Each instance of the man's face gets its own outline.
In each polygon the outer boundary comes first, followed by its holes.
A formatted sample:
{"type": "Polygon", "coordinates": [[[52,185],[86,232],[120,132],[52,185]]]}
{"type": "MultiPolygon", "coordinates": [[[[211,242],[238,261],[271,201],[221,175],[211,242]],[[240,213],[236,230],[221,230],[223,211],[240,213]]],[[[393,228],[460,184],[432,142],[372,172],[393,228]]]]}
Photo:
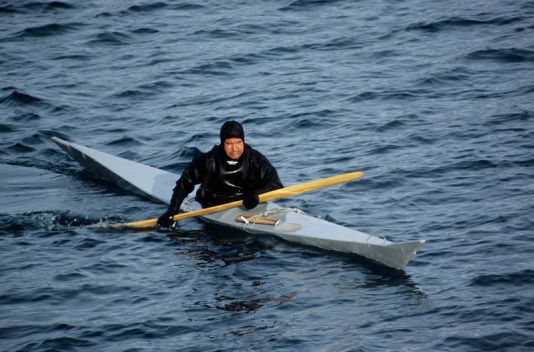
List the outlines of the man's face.
{"type": "Polygon", "coordinates": [[[244,143],[242,139],[238,138],[229,138],[224,141],[224,149],[227,156],[233,160],[236,160],[240,158],[243,153],[244,149],[244,143]]]}

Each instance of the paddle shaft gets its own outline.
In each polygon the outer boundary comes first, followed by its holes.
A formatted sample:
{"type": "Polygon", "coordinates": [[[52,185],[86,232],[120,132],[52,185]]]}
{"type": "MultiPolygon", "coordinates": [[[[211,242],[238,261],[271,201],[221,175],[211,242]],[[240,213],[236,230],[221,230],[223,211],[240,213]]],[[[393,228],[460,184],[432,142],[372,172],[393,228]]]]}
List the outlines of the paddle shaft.
{"type": "MultiPolygon", "coordinates": [[[[264,193],[259,195],[259,202],[265,202],[288,197],[327,187],[328,187],[358,179],[364,176],[364,172],[353,172],[308,182],[287,187],[264,193]]],[[[241,200],[210,207],[196,210],[184,213],[174,215],[172,218],[173,222],[189,218],[206,215],[238,207],[243,205],[243,201],[241,200]]],[[[118,228],[148,228],[157,226],[157,218],[150,219],[122,224],[112,224],[111,227],[118,228]]]]}

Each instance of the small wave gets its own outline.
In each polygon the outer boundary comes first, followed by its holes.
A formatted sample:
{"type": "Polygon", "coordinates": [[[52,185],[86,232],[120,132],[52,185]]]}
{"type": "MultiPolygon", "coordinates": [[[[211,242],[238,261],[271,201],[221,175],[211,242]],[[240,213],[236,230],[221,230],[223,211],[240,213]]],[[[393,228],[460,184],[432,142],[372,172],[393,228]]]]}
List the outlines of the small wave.
{"type": "Polygon", "coordinates": [[[23,5],[24,8],[33,9],[51,10],[58,9],[71,9],[75,8],[75,6],[71,4],[65,2],[59,1],[33,1],[27,3],[23,5]]]}
{"type": "MultiPolygon", "coordinates": [[[[320,128],[324,129],[325,127],[326,121],[322,119],[318,120],[312,117],[308,117],[300,118],[301,114],[298,114],[294,116],[290,116],[289,119],[291,119],[291,125],[290,129],[293,130],[301,131],[303,129],[316,128],[320,128]]],[[[305,114],[308,115],[316,115],[314,114],[305,114]]]]}
{"type": "Polygon", "coordinates": [[[129,89],[119,93],[114,94],[113,97],[118,98],[133,98],[137,97],[142,98],[146,98],[146,97],[158,94],[172,87],[172,84],[166,81],[157,81],[152,83],[144,84],[139,86],[134,89],[129,89]]]}
{"type": "Polygon", "coordinates": [[[10,93],[4,97],[0,98],[0,104],[4,104],[7,106],[36,105],[43,103],[43,100],[39,98],[33,96],[19,91],[15,89],[10,93]]]}
{"type": "MultiPolygon", "coordinates": [[[[8,149],[14,152],[19,153],[26,153],[36,151],[31,145],[41,145],[49,142],[52,136],[58,136],[58,133],[56,131],[42,130],[38,131],[30,134],[22,138],[22,140],[8,149]]],[[[39,153],[46,155],[50,155],[50,149],[39,149],[39,153]]]]}
{"type": "Polygon", "coordinates": [[[321,126],[321,123],[316,122],[314,119],[303,118],[305,119],[297,119],[294,123],[294,127],[299,130],[302,128],[308,128],[317,127],[321,126]]]}
{"type": "Polygon", "coordinates": [[[220,310],[234,312],[250,312],[255,311],[261,308],[266,305],[273,306],[286,303],[292,300],[297,296],[298,292],[294,292],[279,296],[270,296],[255,298],[251,298],[246,300],[240,299],[234,297],[223,295],[219,295],[215,296],[215,300],[217,301],[216,308],[220,310]]]}
{"type": "Polygon", "coordinates": [[[113,96],[111,97],[118,98],[134,98],[138,97],[141,98],[147,96],[147,93],[143,92],[139,90],[133,89],[129,89],[119,93],[113,94],[113,96]]]}
{"type": "Polygon", "coordinates": [[[26,145],[19,142],[12,146],[8,148],[7,149],[12,152],[17,153],[27,153],[34,152],[35,150],[35,149],[31,147],[26,145]]]}
{"type": "Polygon", "coordinates": [[[527,121],[534,119],[534,111],[522,111],[514,113],[506,114],[501,114],[492,116],[486,123],[487,125],[492,126],[500,125],[515,122],[522,124],[527,121]]]}
{"type": "Polygon", "coordinates": [[[519,286],[526,285],[530,285],[534,283],[534,270],[529,269],[525,269],[520,271],[508,273],[498,274],[480,275],[471,280],[471,286],[488,286],[504,284],[509,285],[515,285],[519,286]]]}
{"type": "Polygon", "coordinates": [[[436,139],[430,137],[424,136],[418,133],[415,133],[409,136],[410,140],[414,142],[418,145],[427,145],[432,144],[436,142],[436,139]]]}
{"type": "Polygon", "coordinates": [[[51,211],[40,211],[38,212],[33,212],[13,215],[9,214],[0,214],[0,233],[11,234],[25,233],[29,230],[35,230],[44,229],[49,231],[62,230],[71,227],[77,227],[91,225],[99,222],[99,220],[89,218],[85,216],[77,216],[67,212],[51,211]]]}
{"type": "Polygon", "coordinates": [[[209,37],[209,38],[220,39],[236,37],[237,38],[241,36],[241,33],[238,31],[230,29],[226,29],[215,28],[217,29],[212,29],[208,30],[204,29],[200,30],[194,32],[193,35],[197,35],[209,37]]]}
{"type": "MultiPolygon", "coordinates": [[[[23,143],[33,145],[39,144],[43,144],[45,141],[42,134],[38,133],[34,133],[29,136],[23,138],[22,141],[23,143]]],[[[50,138],[46,137],[46,141],[47,140],[50,138]]]]}
{"type": "Polygon", "coordinates": [[[54,57],[54,60],[73,60],[88,61],[91,57],[90,55],[80,54],[64,54],[54,57]]]}
{"type": "Polygon", "coordinates": [[[370,91],[368,92],[364,92],[352,97],[346,99],[352,103],[357,103],[365,101],[381,99],[384,100],[394,100],[398,99],[401,100],[414,99],[418,97],[418,94],[414,94],[414,92],[403,92],[397,91],[383,92],[379,93],[379,92],[370,91]]]}
{"type": "Polygon", "coordinates": [[[288,5],[283,7],[279,8],[280,11],[294,11],[314,9],[317,7],[330,5],[340,1],[332,0],[334,1],[328,0],[295,0],[288,5]]]}
{"type": "Polygon", "coordinates": [[[378,127],[377,130],[379,132],[385,132],[391,130],[397,129],[402,127],[406,124],[402,121],[398,119],[395,120],[391,121],[390,121],[383,125],[378,127]]]}
{"type": "Polygon", "coordinates": [[[41,293],[36,293],[31,295],[23,294],[11,294],[7,293],[0,296],[0,301],[3,304],[24,304],[40,302],[48,300],[54,297],[49,293],[39,292],[41,293]]]}
{"type": "Polygon", "coordinates": [[[449,172],[458,171],[480,171],[488,169],[492,169],[498,167],[499,165],[489,160],[481,159],[475,160],[464,160],[460,161],[450,164],[443,165],[433,169],[427,171],[427,175],[440,174],[444,174],[449,172]]]}
{"type": "Polygon", "coordinates": [[[74,5],[65,2],[57,1],[53,1],[46,4],[46,8],[49,9],[72,9],[76,7],[74,5]]]}
{"type": "Polygon", "coordinates": [[[466,57],[467,60],[490,60],[502,62],[506,63],[527,62],[534,62],[534,51],[530,50],[513,48],[506,49],[493,49],[479,50],[468,54],[466,57]]]}
{"type": "Polygon", "coordinates": [[[252,65],[261,62],[262,58],[262,56],[258,54],[253,53],[249,53],[251,54],[237,55],[229,59],[233,62],[240,65],[252,65]]]}
{"type": "Polygon", "coordinates": [[[138,5],[133,5],[128,8],[126,12],[141,13],[146,13],[161,10],[171,10],[178,11],[195,10],[204,9],[204,6],[196,4],[188,3],[180,3],[175,5],[171,5],[167,3],[163,2],[155,2],[153,3],[149,3],[138,5]]]}
{"type": "Polygon", "coordinates": [[[422,22],[411,24],[405,29],[409,31],[412,30],[418,30],[428,32],[436,32],[452,28],[459,27],[467,27],[483,25],[505,25],[516,22],[521,21],[521,18],[516,17],[510,18],[496,18],[484,20],[469,19],[461,17],[452,17],[447,19],[439,21],[424,23],[426,22],[422,22]]]}
{"type": "Polygon", "coordinates": [[[199,4],[187,3],[181,3],[179,4],[173,5],[172,8],[174,10],[198,10],[205,9],[205,6],[199,4]]]}
{"type": "Polygon", "coordinates": [[[158,2],[153,4],[148,3],[139,5],[133,5],[125,10],[109,12],[109,11],[100,12],[94,17],[99,18],[121,17],[128,16],[134,14],[149,14],[149,13],[161,10],[170,11],[181,11],[198,10],[203,9],[206,7],[198,4],[186,3],[180,3],[175,5],[171,5],[163,2],[158,2]]]}
{"type": "Polygon", "coordinates": [[[66,282],[77,281],[86,278],[86,277],[87,276],[80,273],[75,272],[73,273],[63,274],[59,274],[54,277],[54,280],[60,282],[66,282]]]}
{"type": "Polygon", "coordinates": [[[160,92],[168,88],[172,88],[173,84],[168,81],[163,80],[160,80],[146,84],[140,86],[141,89],[158,91],[160,92]]]}
{"type": "MultiPolygon", "coordinates": [[[[51,323],[50,325],[34,324],[30,322],[26,324],[6,326],[6,324],[0,328],[0,336],[5,342],[7,339],[18,338],[22,332],[22,334],[31,333],[32,330],[39,333],[49,333],[54,331],[59,332],[63,332],[71,330],[75,328],[74,326],[62,323],[51,323]]],[[[29,300],[20,299],[17,295],[11,294],[4,294],[0,296],[0,304],[14,304],[32,302],[29,300]]],[[[26,350],[35,350],[36,341],[25,345],[26,350]]]]}
{"type": "MultiPolygon", "coordinates": [[[[202,152],[201,150],[195,147],[183,147],[178,150],[170,155],[168,159],[173,161],[173,163],[166,166],[164,169],[174,172],[177,170],[183,170],[188,163],[195,157],[201,154],[202,152]],[[184,162],[177,162],[175,161],[180,160],[184,162]]],[[[188,145],[186,142],[184,145],[188,145]]]]}
{"type": "Polygon", "coordinates": [[[156,2],[152,3],[148,3],[140,5],[133,5],[127,9],[129,10],[127,11],[136,12],[150,12],[158,10],[167,8],[168,6],[166,3],[162,2],[156,2]]]}
{"type": "Polygon", "coordinates": [[[188,69],[181,72],[182,74],[205,75],[214,75],[216,76],[227,75],[229,70],[233,70],[233,66],[229,62],[225,61],[217,61],[212,63],[204,64],[188,69]]]}
{"type": "Polygon", "coordinates": [[[9,5],[5,6],[0,6],[0,15],[5,14],[9,14],[18,13],[20,12],[15,9],[10,6],[12,5],[9,5]]]}
{"type": "Polygon", "coordinates": [[[280,47],[275,47],[268,50],[262,53],[263,54],[269,57],[270,56],[277,56],[287,54],[292,54],[297,53],[301,50],[301,46],[278,46],[280,47]]]}
{"type": "Polygon", "coordinates": [[[112,13],[105,11],[100,13],[96,15],[95,14],[95,18],[107,18],[115,16],[112,13]]]}
{"type": "MultiPolygon", "coordinates": [[[[458,82],[466,81],[470,79],[470,73],[466,72],[462,69],[456,69],[448,71],[433,73],[428,73],[428,76],[420,78],[414,79],[414,85],[419,86],[424,86],[429,87],[428,89],[434,90],[439,87],[444,87],[456,84],[458,82]]],[[[459,91],[458,94],[463,94],[463,91],[459,91]]]]}
{"type": "Polygon", "coordinates": [[[216,308],[220,310],[232,312],[250,312],[255,311],[262,307],[265,304],[259,299],[252,299],[247,301],[243,300],[238,300],[231,297],[221,296],[215,298],[224,304],[217,304],[216,308]],[[228,301],[230,302],[223,302],[228,301]]]}
{"type": "MultiPolygon", "coordinates": [[[[183,143],[186,145],[197,145],[201,144],[200,142],[206,141],[207,137],[206,133],[196,133],[192,135],[183,143]]],[[[193,151],[197,149],[196,148],[192,148],[193,151]]]]}
{"type": "MultiPolygon", "coordinates": [[[[321,51],[341,50],[354,49],[359,49],[364,47],[364,45],[358,37],[349,36],[351,37],[342,37],[331,40],[324,43],[320,43],[308,44],[303,45],[303,49],[307,49],[321,51]]],[[[383,57],[387,55],[381,55],[378,57],[383,57]]]]}
{"type": "Polygon", "coordinates": [[[66,175],[88,179],[94,181],[99,179],[89,176],[93,175],[82,169],[80,172],[78,164],[73,163],[66,159],[64,154],[57,148],[45,148],[38,151],[39,155],[44,156],[43,160],[37,157],[27,158],[7,159],[6,160],[0,159],[0,164],[10,165],[20,167],[26,167],[34,169],[44,170],[59,174],[66,175]]]}
{"type": "Polygon", "coordinates": [[[132,32],[130,33],[139,34],[153,34],[158,33],[160,32],[156,29],[144,27],[130,31],[132,32]]]}
{"type": "Polygon", "coordinates": [[[356,183],[350,183],[346,185],[347,189],[353,188],[357,188],[360,190],[379,190],[379,191],[396,189],[405,182],[405,179],[402,177],[407,173],[397,168],[392,174],[393,176],[389,175],[389,174],[374,178],[364,178],[356,183]]]}
{"type": "Polygon", "coordinates": [[[131,137],[123,137],[106,143],[106,145],[111,145],[130,146],[135,146],[142,145],[143,143],[131,137]]]}
{"type": "MultiPolygon", "coordinates": [[[[102,274],[111,273],[119,271],[122,269],[128,268],[128,265],[124,264],[117,260],[111,259],[103,259],[99,261],[89,265],[89,266],[84,267],[84,271],[99,275],[102,274]]],[[[107,291],[111,288],[107,287],[97,286],[90,286],[92,287],[87,286],[88,290],[96,294],[102,293],[103,291],[107,291]]],[[[97,241],[100,243],[104,243],[105,242],[97,241]]]]}
{"type": "Polygon", "coordinates": [[[45,338],[38,342],[32,342],[25,345],[23,347],[21,350],[45,350],[49,351],[70,350],[76,350],[81,349],[85,347],[94,347],[98,344],[87,339],[76,338],[66,337],[57,337],[53,338],[45,338]]]}
{"type": "MultiPolygon", "coordinates": [[[[59,171],[63,172],[68,164],[64,157],[66,155],[60,151],[56,148],[45,148],[38,150],[38,155],[44,159],[48,161],[49,166],[46,167],[46,169],[52,169],[51,171],[57,172],[59,171]]],[[[50,139],[46,138],[42,143],[46,143],[50,139]]]]}
{"type": "Polygon", "coordinates": [[[23,113],[19,115],[17,115],[11,118],[14,121],[26,122],[35,121],[41,119],[41,117],[39,114],[33,113],[23,113]]]}
{"type": "Polygon", "coordinates": [[[16,131],[16,128],[10,125],[6,124],[0,124],[0,133],[8,133],[16,131]]]}
{"type": "Polygon", "coordinates": [[[519,328],[512,331],[506,331],[495,333],[487,333],[475,334],[478,336],[470,336],[466,334],[460,334],[456,336],[449,336],[444,339],[448,347],[447,350],[462,351],[531,351],[533,347],[532,339],[529,335],[521,333],[519,328]]]}
{"type": "Polygon", "coordinates": [[[36,10],[45,12],[48,11],[69,9],[73,9],[74,7],[73,5],[65,2],[57,1],[43,1],[45,2],[37,1],[32,1],[14,5],[13,4],[9,4],[5,6],[0,6],[0,14],[5,13],[15,13],[28,12],[30,11],[35,12],[36,10]]]}
{"type": "Polygon", "coordinates": [[[38,37],[44,37],[49,36],[60,35],[73,30],[80,26],[74,23],[68,24],[63,24],[53,23],[51,24],[47,24],[42,26],[32,27],[27,28],[15,34],[15,37],[19,38],[38,37]]]}
{"type": "Polygon", "coordinates": [[[250,36],[255,34],[262,35],[266,33],[273,32],[273,28],[269,26],[269,27],[260,24],[254,23],[246,23],[238,26],[226,27],[217,27],[197,30],[192,34],[205,36],[213,38],[231,38],[245,36],[250,36]]]}
{"type": "Polygon", "coordinates": [[[361,102],[364,101],[378,99],[376,98],[380,95],[378,93],[368,91],[370,92],[364,92],[350,98],[349,97],[350,102],[355,103],[361,102]]]}
{"type": "Polygon", "coordinates": [[[512,164],[517,166],[520,167],[525,167],[529,168],[534,166],[534,159],[532,158],[529,159],[513,161],[512,164]]]}
{"type": "Polygon", "coordinates": [[[129,44],[130,37],[123,33],[114,31],[116,32],[106,32],[98,33],[95,38],[89,41],[88,44],[100,44],[118,46],[125,45],[129,44]]]}
{"type": "Polygon", "coordinates": [[[314,111],[310,111],[295,113],[287,115],[286,119],[291,120],[292,125],[296,123],[302,127],[320,126],[324,127],[324,125],[331,121],[327,118],[333,115],[337,112],[329,109],[324,109],[322,110],[314,111]]]}
{"type": "Polygon", "coordinates": [[[399,149],[403,148],[402,147],[401,145],[388,143],[384,143],[380,145],[373,148],[370,152],[372,155],[377,154],[386,154],[392,151],[399,149]]]}

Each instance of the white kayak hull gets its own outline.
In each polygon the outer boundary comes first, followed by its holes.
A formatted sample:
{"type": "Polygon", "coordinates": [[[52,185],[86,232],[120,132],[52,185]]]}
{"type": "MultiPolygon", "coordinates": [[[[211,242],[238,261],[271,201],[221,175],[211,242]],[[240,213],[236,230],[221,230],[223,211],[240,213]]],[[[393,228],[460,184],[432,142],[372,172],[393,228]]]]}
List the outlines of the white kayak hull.
{"type": "MultiPolygon", "coordinates": [[[[354,254],[361,256],[386,266],[397,269],[403,269],[413,257],[425,241],[421,240],[402,243],[394,243],[382,238],[370,235],[308,215],[298,210],[279,207],[274,203],[270,202],[261,204],[250,211],[240,207],[217,213],[203,216],[201,220],[242,230],[249,233],[265,235],[274,235],[291,242],[312,246],[331,251],[354,254]],[[268,219],[271,223],[263,225],[259,219],[268,219]]],[[[94,174],[126,189],[158,201],[168,204],[172,195],[172,190],[179,175],[122,158],[53,137],[53,141],[57,144],[73,158],[94,174]]]]}

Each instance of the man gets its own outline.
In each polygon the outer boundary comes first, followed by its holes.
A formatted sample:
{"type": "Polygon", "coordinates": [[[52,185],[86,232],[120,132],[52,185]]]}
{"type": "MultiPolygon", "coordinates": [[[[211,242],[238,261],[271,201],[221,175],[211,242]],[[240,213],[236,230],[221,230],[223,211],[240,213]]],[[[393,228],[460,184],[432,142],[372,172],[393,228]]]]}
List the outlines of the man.
{"type": "Polygon", "coordinates": [[[220,129],[220,145],[215,145],[211,151],[201,154],[193,159],[189,166],[183,172],[174,189],[170,204],[167,210],[158,220],[158,226],[169,227],[173,223],[170,217],[179,212],[181,204],[188,194],[192,192],[196,184],[201,184],[196,195],[196,199],[204,208],[242,199],[245,207],[249,209],[256,207],[259,202],[259,194],[281,188],[283,187],[276,170],[262,154],[245,143],[244,131],[242,125],[235,121],[226,121],[220,129]]]}

